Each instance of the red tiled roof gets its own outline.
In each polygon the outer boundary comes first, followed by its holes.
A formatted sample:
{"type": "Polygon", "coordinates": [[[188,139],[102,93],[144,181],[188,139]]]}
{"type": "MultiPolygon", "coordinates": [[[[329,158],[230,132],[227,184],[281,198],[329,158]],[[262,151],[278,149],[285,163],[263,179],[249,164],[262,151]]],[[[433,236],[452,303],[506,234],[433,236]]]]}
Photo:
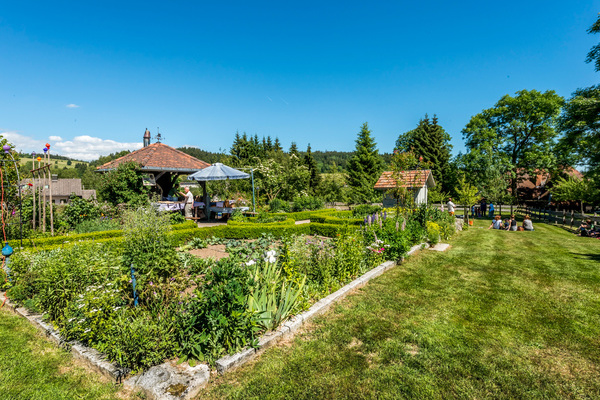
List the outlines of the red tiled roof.
{"type": "Polygon", "coordinates": [[[154,143],[97,167],[97,171],[105,171],[115,169],[121,164],[133,161],[139,164],[142,170],[153,171],[168,171],[192,173],[211,165],[207,163],[162,143],[154,143]]]}
{"type": "MultiPolygon", "coordinates": [[[[401,171],[401,181],[403,182],[402,187],[423,187],[426,183],[431,174],[431,170],[409,170],[407,171],[401,171]]],[[[394,172],[392,171],[384,171],[373,188],[378,189],[388,189],[396,187],[397,183],[393,176],[394,172]]]]}

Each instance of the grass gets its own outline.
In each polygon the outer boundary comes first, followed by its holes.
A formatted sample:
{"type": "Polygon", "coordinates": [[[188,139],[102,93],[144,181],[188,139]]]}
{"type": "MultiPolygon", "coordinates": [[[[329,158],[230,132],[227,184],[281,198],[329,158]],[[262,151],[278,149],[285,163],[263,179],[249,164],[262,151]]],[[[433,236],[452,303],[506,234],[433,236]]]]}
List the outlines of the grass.
{"type": "Polygon", "coordinates": [[[600,396],[600,240],[578,237],[559,228],[538,223],[534,232],[513,232],[486,230],[490,220],[475,220],[475,226],[451,240],[452,248],[445,253],[424,251],[370,283],[338,305],[289,343],[265,351],[258,360],[222,377],[201,393],[200,398],[267,399],[366,399],[377,398],[436,399],[451,398],[592,399],[600,396]]]}
{"type": "Polygon", "coordinates": [[[68,353],[47,340],[26,320],[11,313],[4,309],[0,309],[0,399],[24,399],[31,400],[46,399],[50,400],[63,399],[121,399],[132,398],[129,394],[123,393],[110,381],[96,373],[87,370],[68,353]]]}

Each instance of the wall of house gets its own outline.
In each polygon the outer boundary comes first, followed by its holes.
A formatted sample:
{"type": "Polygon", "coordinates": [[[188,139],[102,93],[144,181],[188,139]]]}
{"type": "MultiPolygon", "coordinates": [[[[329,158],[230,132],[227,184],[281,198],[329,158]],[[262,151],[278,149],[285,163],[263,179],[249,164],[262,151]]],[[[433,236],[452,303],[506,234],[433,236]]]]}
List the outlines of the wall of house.
{"type": "MultiPolygon", "coordinates": [[[[428,189],[426,185],[419,189],[415,192],[413,189],[414,200],[416,205],[427,204],[427,191],[428,189]]],[[[382,203],[384,208],[389,208],[396,207],[396,199],[388,193],[383,193],[383,199],[382,203]]]]}

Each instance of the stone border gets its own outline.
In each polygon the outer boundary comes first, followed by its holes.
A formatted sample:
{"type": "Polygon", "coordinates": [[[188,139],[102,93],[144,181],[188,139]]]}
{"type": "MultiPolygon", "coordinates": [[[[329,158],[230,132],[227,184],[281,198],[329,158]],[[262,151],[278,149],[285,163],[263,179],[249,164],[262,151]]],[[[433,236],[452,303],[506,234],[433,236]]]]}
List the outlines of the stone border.
{"type": "MultiPolygon", "coordinates": [[[[268,332],[259,339],[258,349],[250,348],[245,349],[235,354],[226,356],[216,361],[217,371],[222,374],[232,370],[259,356],[263,351],[273,346],[283,339],[293,337],[305,323],[324,313],[335,303],[343,299],[353,290],[363,287],[370,280],[381,275],[396,265],[394,261],[386,261],[328,296],[318,301],[305,312],[291,318],[279,327],[276,331],[268,332]]],[[[151,399],[163,399],[167,400],[186,399],[191,399],[197,395],[200,389],[208,383],[210,378],[210,370],[207,364],[200,364],[192,368],[186,363],[177,366],[171,362],[167,362],[151,368],[142,374],[124,380],[124,386],[132,390],[141,390],[151,399]]],[[[42,315],[29,313],[25,308],[18,308],[7,298],[6,305],[7,309],[29,320],[50,339],[60,346],[70,349],[74,357],[86,362],[93,369],[107,377],[117,381],[127,373],[116,365],[107,361],[104,355],[93,348],[89,348],[76,341],[65,342],[54,328],[42,320],[42,315]]],[[[428,244],[424,243],[413,246],[407,253],[408,257],[423,248],[429,248],[428,244]]],[[[0,292],[0,299],[5,296],[5,292],[0,292]]]]}
{"type": "MultiPolygon", "coordinates": [[[[120,378],[124,376],[124,371],[120,369],[117,365],[106,361],[105,355],[92,348],[87,347],[76,341],[65,342],[58,332],[55,328],[42,320],[43,314],[30,314],[25,307],[18,307],[7,298],[5,305],[6,309],[28,320],[39,330],[45,333],[46,337],[60,346],[70,350],[74,357],[84,361],[95,370],[108,378],[116,381],[120,378]]],[[[5,292],[0,292],[0,299],[6,296],[5,292]]]]}

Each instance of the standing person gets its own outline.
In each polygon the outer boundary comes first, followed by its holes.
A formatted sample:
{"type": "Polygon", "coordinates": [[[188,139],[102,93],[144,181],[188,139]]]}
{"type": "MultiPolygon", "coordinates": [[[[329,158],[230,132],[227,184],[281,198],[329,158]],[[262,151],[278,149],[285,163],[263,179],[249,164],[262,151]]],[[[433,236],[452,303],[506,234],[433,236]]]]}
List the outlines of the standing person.
{"type": "Polygon", "coordinates": [[[510,218],[508,226],[506,230],[515,231],[517,231],[517,227],[518,225],[514,214],[512,214],[510,218]]]}
{"type": "Polygon", "coordinates": [[[493,202],[490,202],[489,207],[489,218],[493,218],[494,216],[494,212],[495,210],[493,202]]]}
{"type": "Polygon", "coordinates": [[[189,188],[189,186],[185,186],[184,189],[185,193],[181,193],[185,196],[184,203],[185,203],[184,208],[185,218],[192,218],[192,211],[194,199],[193,200],[193,195],[189,188]]]}
{"type": "Polygon", "coordinates": [[[455,207],[456,207],[454,203],[452,202],[452,198],[449,198],[448,202],[447,203],[448,211],[450,215],[454,216],[455,214],[455,207]]]}
{"type": "Polygon", "coordinates": [[[480,207],[481,217],[485,217],[486,213],[486,208],[487,206],[485,198],[482,198],[481,200],[480,207]]]}

